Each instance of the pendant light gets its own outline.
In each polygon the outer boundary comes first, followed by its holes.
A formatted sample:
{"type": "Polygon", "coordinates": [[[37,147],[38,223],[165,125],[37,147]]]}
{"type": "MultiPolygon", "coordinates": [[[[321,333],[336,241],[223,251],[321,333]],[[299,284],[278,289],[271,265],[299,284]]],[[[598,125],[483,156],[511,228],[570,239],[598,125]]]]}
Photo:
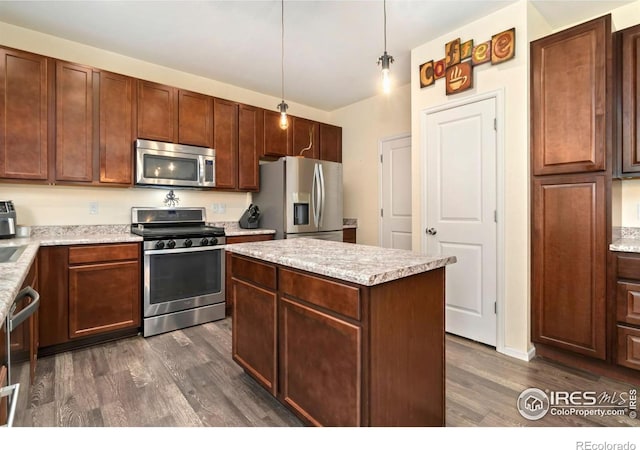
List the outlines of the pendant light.
{"type": "Polygon", "coordinates": [[[390,64],[394,62],[394,58],[390,55],[387,54],[387,31],[386,22],[387,24],[386,15],[386,0],[383,0],[384,20],[384,51],[383,55],[379,57],[378,61],[378,65],[381,65],[382,69],[382,83],[383,91],[386,95],[391,91],[390,69],[390,64]]]}
{"type": "Polygon", "coordinates": [[[280,118],[279,125],[282,130],[286,130],[288,127],[288,120],[286,112],[289,106],[285,103],[284,96],[284,0],[281,0],[281,87],[282,101],[277,107],[280,113],[280,118]]]}

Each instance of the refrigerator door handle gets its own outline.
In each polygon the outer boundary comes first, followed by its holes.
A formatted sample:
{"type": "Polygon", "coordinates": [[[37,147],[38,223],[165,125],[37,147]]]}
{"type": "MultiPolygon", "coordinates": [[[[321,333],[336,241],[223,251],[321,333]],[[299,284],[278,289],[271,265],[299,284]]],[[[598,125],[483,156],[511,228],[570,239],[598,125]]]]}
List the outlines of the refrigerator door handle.
{"type": "Polygon", "coordinates": [[[318,164],[319,172],[320,190],[320,194],[319,223],[320,228],[323,224],[323,219],[325,203],[325,188],[323,168],[322,164],[318,164]]]}
{"type": "Polygon", "coordinates": [[[314,171],[312,183],[312,193],[311,198],[313,215],[314,219],[314,226],[318,227],[319,217],[319,177],[318,164],[314,164],[314,171]]]}

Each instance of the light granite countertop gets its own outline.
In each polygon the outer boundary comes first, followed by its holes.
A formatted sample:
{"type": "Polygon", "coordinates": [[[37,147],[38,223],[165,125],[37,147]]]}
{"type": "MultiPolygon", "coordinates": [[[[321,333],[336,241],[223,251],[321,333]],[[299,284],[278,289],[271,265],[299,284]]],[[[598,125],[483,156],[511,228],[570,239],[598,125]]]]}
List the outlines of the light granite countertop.
{"type": "Polygon", "coordinates": [[[229,237],[236,236],[262,235],[263,234],[275,234],[276,230],[260,228],[254,229],[246,229],[240,228],[238,222],[212,222],[207,225],[223,227],[225,228],[225,235],[229,237]]]}
{"type": "Polygon", "coordinates": [[[314,239],[300,238],[237,244],[226,247],[230,252],[285,266],[294,268],[366,286],[371,286],[439,268],[456,262],[456,256],[427,256],[408,251],[314,239]]]}
{"type": "Polygon", "coordinates": [[[625,252],[640,253],[640,238],[621,238],[614,241],[610,245],[609,249],[612,251],[625,252]]]}

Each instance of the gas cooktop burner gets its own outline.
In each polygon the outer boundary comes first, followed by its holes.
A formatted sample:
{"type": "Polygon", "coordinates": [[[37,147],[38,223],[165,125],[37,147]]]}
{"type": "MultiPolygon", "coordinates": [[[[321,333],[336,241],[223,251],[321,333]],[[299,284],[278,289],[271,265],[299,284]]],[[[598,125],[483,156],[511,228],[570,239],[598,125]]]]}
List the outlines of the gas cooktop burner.
{"type": "Polygon", "coordinates": [[[150,225],[142,226],[138,225],[132,225],[132,233],[142,236],[145,240],[158,239],[205,237],[211,237],[209,236],[219,237],[225,235],[224,228],[220,227],[202,226],[148,226],[150,225]]]}

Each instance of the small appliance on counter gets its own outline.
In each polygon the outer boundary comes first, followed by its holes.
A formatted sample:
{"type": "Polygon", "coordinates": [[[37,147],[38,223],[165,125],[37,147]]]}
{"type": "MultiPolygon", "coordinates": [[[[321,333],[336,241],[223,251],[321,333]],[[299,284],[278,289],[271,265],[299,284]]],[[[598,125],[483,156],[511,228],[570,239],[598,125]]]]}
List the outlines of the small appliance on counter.
{"type": "Polygon", "coordinates": [[[16,231],[16,215],[14,207],[12,201],[0,201],[0,239],[4,239],[11,238],[15,237],[16,231]]]}
{"type": "Polygon", "coordinates": [[[254,229],[258,228],[258,226],[260,215],[260,211],[257,205],[250,204],[248,208],[243,214],[239,220],[239,224],[240,228],[247,229],[254,229]]]}

